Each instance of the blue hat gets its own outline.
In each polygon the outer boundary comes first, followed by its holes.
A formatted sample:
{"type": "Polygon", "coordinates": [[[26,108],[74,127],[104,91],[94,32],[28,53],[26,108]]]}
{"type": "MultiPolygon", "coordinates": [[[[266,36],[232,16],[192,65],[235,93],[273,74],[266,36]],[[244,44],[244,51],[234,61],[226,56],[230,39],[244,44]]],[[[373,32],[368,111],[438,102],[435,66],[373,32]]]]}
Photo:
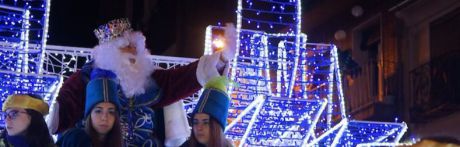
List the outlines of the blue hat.
{"type": "Polygon", "coordinates": [[[226,77],[221,76],[223,77],[217,77],[212,79],[205,85],[205,89],[200,98],[193,112],[193,114],[200,113],[205,113],[209,115],[213,118],[216,119],[221,126],[221,128],[223,131],[226,126],[227,122],[228,111],[230,102],[230,99],[226,91],[226,86],[229,82],[226,77]]]}
{"type": "Polygon", "coordinates": [[[86,88],[86,93],[85,114],[85,118],[89,115],[93,107],[99,103],[104,102],[108,102],[113,103],[116,107],[119,113],[120,105],[118,93],[118,83],[114,80],[116,77],[114,73],[110,71],[99,69],[94,69],[91,73],[91,79],[92,79],[88,84],[86,88]]]}

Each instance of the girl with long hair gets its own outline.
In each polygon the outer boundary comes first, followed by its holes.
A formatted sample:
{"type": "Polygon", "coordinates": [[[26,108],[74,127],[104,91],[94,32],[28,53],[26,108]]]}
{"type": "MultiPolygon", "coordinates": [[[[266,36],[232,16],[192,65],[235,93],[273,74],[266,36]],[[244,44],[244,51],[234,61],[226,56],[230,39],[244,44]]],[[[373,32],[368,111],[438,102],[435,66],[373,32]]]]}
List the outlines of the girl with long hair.
{"type": "Polygon", "coordinates": [[[113,80],[115,76],[112,72],[104,70],[97,69],[93,71],[91,76],[93,80],[88,83],[86,90],[86,98],[84,118],[84,127],[71,129],[65,132],[62,137],[59,138],[57,144],[64,147],[70,147],[74,146],[77,147],[84,146],[103,147],[107,146],[114,147],[122,147],[122,137],[119,114],[120,110],[120,105],[119,98],[117,94],[117,83],[113,80]]]}
{"type": "Polygon", "coordinates": [[[225,138],[224,131],[227,122],[228,111],[230,99],[226,91],[226,86],[228,83],[228,79],[222,76],[222,77],[213,78],[205,85],[205,89],[200,98],[192,114],[192,134],[188,141],[181,146],[190,147],[228,147],[233,146],[230,141],[225,138]]]}
{"type": "Polygon", "coordinates": [[[29,147],[27,146],[36,147],[49,147],[54,146],[53,140],[49,132],[45,121],[44,116],[48,114],[49,108],[48,104],[45,102],[38,96],[30,94],[14,94],[16,95],[11,95],[4,101],[2,109],[3,113],[3,117],[5,121],[5,130],[2,131],[1,137],[0,146],[14,146],[29,147]]]}

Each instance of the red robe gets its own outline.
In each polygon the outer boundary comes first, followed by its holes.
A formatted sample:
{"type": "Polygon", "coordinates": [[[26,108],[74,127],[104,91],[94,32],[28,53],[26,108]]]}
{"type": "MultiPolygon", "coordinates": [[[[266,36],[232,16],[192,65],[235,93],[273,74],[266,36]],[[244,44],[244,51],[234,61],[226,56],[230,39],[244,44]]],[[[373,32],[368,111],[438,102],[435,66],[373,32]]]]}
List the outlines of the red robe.
{"type": "MultiPolygon", "coordinates": [[[[151,108],[160,108],[178,101],[195,93],[203,87],[197,81],[196,72],[198,61],[196,61],[188,65],[173,69],[163,70],[155,70],[151,76],[162,90],[162,94],[159,101],[151,106],[151,108]]],[[[56,133],[60,133],[70,128],[74,128],[76,123],[83,118],[85,103],[86,85],[89,79],[85,73],[80,70],[70,76],[63,84],[56,99],[59,106],[59,124],[56,133]]]]}

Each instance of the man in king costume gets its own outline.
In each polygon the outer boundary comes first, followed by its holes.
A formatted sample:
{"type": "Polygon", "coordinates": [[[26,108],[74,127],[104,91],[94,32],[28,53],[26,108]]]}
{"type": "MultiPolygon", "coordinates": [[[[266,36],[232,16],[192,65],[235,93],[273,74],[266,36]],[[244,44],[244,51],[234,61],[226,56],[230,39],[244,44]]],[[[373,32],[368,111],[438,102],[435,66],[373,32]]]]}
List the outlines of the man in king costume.
{"type": "MultiPolygon", "coordinates": [[[[145,38],[141,32],[132,31],[130,24],[127,19],[118,19],[111,21],[95,30],[95,34],[99,40],[99,44],[94,47],[93,56],[93,61],[89,62],[80,70],[71,75],[63,84],[56,99],[56,102],[52,104],[52,113],[49,122],[50,129],[52,133],[58,134],[74,127],[82,121],[84,109],[86,88],[91,72],[96,68],[110,71],[116,74],[119,84],[119,91],[121,107],[121,120],[123,131],[124,146],[160,146],[161,141],[157,138],[156,129],[162,126],[156,126],[154,109],[159,108],[178,103],[178,101],[191,95],[201,89],[209,79],[218,76],[227,74],[228,70],[228,61],[234,58],[236,43],[236,32],[233,25],[227,25],[225,33],[227,47],[222,51],[209,55],[202,56],[199,60],[178,68],[165,70],[155,66],[150,59],[150,53],[145,47],[145,38]]],[[[171,115],[166,112],[165,115],[171,115]]],[[[169,128],[165,128],[167,132],[169,128]]]]}

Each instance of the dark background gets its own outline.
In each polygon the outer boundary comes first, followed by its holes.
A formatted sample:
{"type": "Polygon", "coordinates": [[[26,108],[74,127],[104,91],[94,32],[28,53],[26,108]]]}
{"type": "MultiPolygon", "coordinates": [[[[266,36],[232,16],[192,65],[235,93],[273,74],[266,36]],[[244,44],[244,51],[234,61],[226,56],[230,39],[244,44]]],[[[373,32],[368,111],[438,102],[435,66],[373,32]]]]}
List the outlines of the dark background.
{"type": "Polygon", "coordinates": [[[110,20],[117,18],[128,18],[132,23],[134,30],[141,30],[147,38],[146,44],[153,54],[159,54],[175,56],[190,57],[198,57],[203,54],[205,32],[205,28],[209,25],[214,25],[223,24],[226,22],[235,22],[236,18],[235,11],[237,1],[231,0],[52,0],[51,7],[49,29],[49,37],[48,44],[68,46],[87,47],[92,47],[97,44],[97,40],[92,33],[94,29],[110,20]]]}
{"type": "MultiPolygon", "coordinates": [[[[97,44],[97,40],[93,34],[93,30],[100,25],[116,18],[129,18],[135,30],[141,30],[147,38],[147,47],[151,50],[152,54],[197,58],[203,54],[205,32],[205,28],[209,25],[225,24],[225,22],[231,22],[236,23],[236,16],[237,0],[52,0],[51,7],[49,29],[49,37],[48,44],[55,45],[86,47],[92,47],[97,44]]],[[[302,11],[309,18],[303,18],[303,28],[315,28],[311,26],[319,25],[312,22],[315,17],[310,17],[307,12],[312,11],[314,7],[323,5],[323,0],[302,0],[302,11]],[[306,26],[307,19],[310,25],[306,26]]],[[[309,34],[309,40],[314,39],[309,34]]],[[[329,9],[332,13],[337,10],[329,9]]],[[[308,31],[313,29],[303,31],[308,31]]]]}

